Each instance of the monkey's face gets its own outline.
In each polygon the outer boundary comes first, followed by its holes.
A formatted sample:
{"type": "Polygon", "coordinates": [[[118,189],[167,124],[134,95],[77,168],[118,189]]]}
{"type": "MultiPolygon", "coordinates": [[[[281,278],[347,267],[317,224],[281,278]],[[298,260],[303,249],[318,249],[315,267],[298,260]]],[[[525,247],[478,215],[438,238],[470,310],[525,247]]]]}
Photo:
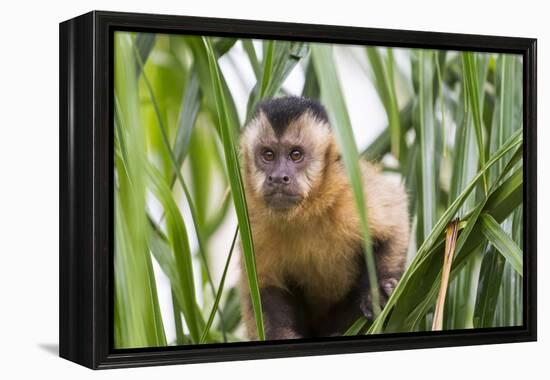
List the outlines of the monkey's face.
{"type": "Polygon", "coordinates": [[[293,141],[286,140],[274,140],[266,144],[257,144],[255,148],[254,155],[255,166],[262,175],[262,194],[265,201],[268,206],[274,209],[287,209],[299,203],[304,197],[303,185],[301,180],[302,174],[307,167],[308,160],[306,156],[307,153],[302,145],[298,145],[293,141]]]}
{"type": "Polygon", "coordinates": [[[319,183],[321,179],[326,157],[326,151],[332,137],[327,121],[317,118],[312,112],[307,112],[287,120],[285,125],[274,125],[277,120],[271,120],[265,112],[260,112],[246,129],[241,139],[241,146],[244,154],[248,184],[258,198],[263,200],[266,206],[272,210],[282,212],[294,209],[308,198],[319,183]]]}

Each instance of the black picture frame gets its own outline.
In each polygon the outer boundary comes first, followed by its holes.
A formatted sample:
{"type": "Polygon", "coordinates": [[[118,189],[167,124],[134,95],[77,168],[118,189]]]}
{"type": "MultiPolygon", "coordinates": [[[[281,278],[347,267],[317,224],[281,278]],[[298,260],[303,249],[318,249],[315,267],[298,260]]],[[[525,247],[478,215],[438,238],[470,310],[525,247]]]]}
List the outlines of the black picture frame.
{"type": "Polygon", "coordinates": [[[313,355],[533,341],[537,338],[536,238],[537,204],[536,120],[537,72],[536,39],[395,30],[195,17],[94,11],[60,23],[60,97],[59,101],[60,123],[60,295],[60,356],[93,369],[313,355]],[[351,44],[511,53],[523,56],[524,192],[524,326],[516,327],[330,338],[313,340],[254,342],[178,347],[113,350],[113,272],[112,268],[113,242],[113,32],[118,30],[294,40],[351,44]]]}

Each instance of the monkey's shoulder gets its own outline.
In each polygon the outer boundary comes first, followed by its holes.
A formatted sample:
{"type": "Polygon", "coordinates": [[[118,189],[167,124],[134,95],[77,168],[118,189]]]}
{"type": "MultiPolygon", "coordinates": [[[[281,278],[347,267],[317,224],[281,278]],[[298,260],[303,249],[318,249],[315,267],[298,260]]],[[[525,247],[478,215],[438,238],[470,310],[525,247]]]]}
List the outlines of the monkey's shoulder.
{"type": "Polygon", "coordinates": [[[408,201],[408,196],[400,177],[382,173],[379,167],[366,161],[361,161],[361,167],[363,178],[363,184],[366,201],[366,208],[372,235],[381,240],[384,240],[396,233],[408,236],[409,224],[408,201]]]}

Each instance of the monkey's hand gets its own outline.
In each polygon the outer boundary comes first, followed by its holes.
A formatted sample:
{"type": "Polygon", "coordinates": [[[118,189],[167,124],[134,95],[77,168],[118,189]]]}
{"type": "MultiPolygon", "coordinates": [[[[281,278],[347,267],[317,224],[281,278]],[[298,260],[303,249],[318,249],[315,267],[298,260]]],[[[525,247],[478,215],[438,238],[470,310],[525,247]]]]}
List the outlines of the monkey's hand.
{"type": "MultiPolygon", "coordinates": [[[[395,277],[379,279],[379,287],[380,307],[384,308],[386,304],[388,299],[397,285],[398,281],[395,277]]],[[[373,309],[373,304],[371,291],[367,288],[362,292],[360,299],[360,308],[363,314],[367,319],[372,320],[374,316],[373,309]]]]}

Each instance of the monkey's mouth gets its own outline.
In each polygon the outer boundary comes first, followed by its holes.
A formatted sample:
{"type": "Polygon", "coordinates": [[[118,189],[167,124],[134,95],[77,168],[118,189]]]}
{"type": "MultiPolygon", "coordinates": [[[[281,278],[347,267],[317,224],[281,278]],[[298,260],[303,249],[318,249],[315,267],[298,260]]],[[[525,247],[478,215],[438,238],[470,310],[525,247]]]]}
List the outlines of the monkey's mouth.
{"type": "Polygon", "coordinates": [[[280,191],[273,191],[275,192],[265,193],[264,195],[264,199],[266,203],[270,208],[283,211],[293,207],[297,205],[303,198],[300,194],[280,191]]]}

